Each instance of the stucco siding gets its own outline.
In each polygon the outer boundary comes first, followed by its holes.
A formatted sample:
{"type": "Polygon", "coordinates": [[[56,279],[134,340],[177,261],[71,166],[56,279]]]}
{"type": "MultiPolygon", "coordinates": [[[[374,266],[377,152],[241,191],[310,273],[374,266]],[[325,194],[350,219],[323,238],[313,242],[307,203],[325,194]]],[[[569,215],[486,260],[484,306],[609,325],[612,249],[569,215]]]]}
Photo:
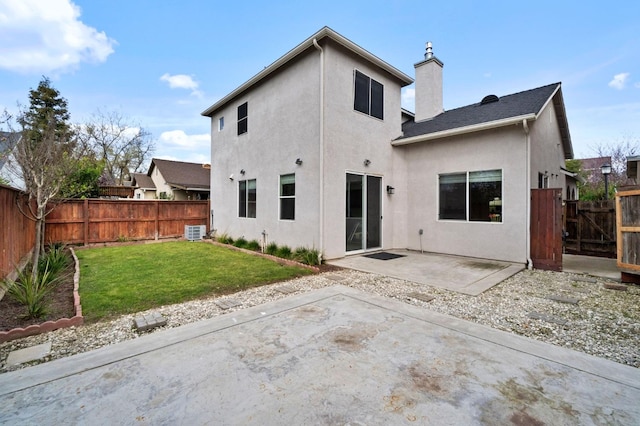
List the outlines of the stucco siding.
{"type": "Polygon", "coordinates": [[[226,233],[235,238],[260,239],[264,230],[269,241],[280,245],[318,247],[318,226],[319,208],[318,191],[319,167],[319,83],[320,79],[319,54],[315,49],[311,49],[269,79],[215,113],[212,118],[212,148],[211,193],[213,213],[213,227],[218,234],[226,233]],[[295,173],[296,180],[295,221],[279,221],[279,175],[295,173]],[[256,179],[257,193],[257,207],[256,218],[238,218],[238,181],[256,179]],[[237,135],[237,107],[248,101],[248,133],[237,135]],[[224,117],[224,128],[218,132],[219,117],[224,117]],[[298,157],[303,161],[302,165],[295,164],[298,157]]]}
{"type": "Polygon", "coordinates": [[[410,171],[407,180],[408,195],[406,245],[410,249],[526,263],[527,251],[527,225],[526,221],[529,192],[526,186],[526,137],[520,125],[490,131],[478,132],[471,135],[454,137],[399,147],[404,150],[406,168],[410,171]],[[438,220],[438,178],[441,174],[502,169],[503,187],[503,219],[502,223],[438,220]],[[424,235],[418,234],[421,228],[424,235]]]}
{"type": "Polygon", "coordinates": [[[560,168],[565,166],[565,161],[561,141],[561,137],[555,109],[553,103],[549,102],[545,109],[540,113],[538,119],[530,125],[531,131],[531,155],[532,159],[531,168],[531,180],[532,188],[538,188],[538,173],[547,174],[548,178],[548,188],[563,188],[563,198],[566,198],[566,175],[560,172],[560,168]]]}
{"type": "Polygon", "coordinates": [[[390,248],[394,246],[393,238],[395,217],[393,205],[395,195],[387,195],[385,188],[388,184],[394,186],[394,155],[391,140],[399,136],[401,127],[400,83],[387,73],[332,43],[324,44],[326,77],[325,84],[325,145],[324,172],[325,254],[327,258],[341,257],[345,255],[345,244],[346,222],[345,218],[346,202],[345,194],[346,182],[346,173],[364,174],[382,177],[382,248],[390,248]],[[382,120],[354,110],[354,73],[356,69],[384,85],[384,116],[382,120]],[[369,166],[364,165],[365,160],[370,160],[369,166]]]}

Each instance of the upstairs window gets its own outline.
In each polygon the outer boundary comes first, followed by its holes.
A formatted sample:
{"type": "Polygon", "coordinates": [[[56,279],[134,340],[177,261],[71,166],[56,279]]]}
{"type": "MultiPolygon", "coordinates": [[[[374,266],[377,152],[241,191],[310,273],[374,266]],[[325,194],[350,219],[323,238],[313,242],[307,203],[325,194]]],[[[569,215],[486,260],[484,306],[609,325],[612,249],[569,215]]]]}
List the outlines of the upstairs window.
{"type": "Polygon", "coordinates": [[[356,70],[355,72],[354,87],[354,109],[361,112],[380,119],[383,119],[383,110],[384,92],[382,84],[362,73],[356,70]]]}
{"type": "Polygon", "coordinates": [[[222,131],[224,128],[224,118],[223,116],[219,118],[218,125],[218,131],[222,131]]]}
{"type": "Polygon", "coordinates": [[[256,186],[256,179],[246,180],[239,181],[239,217],[252,218],[256,218],[257,195],[256,186]]]}
{"type": "Polygon", "coordinates": [[[295,174],[280,175],[280,220],[295,220],[295,174]]]}
{"type": "Polygon", "coordinates": [[[238,110],[237,134],[240,135],[248,131],[248,103],[246,102],[238,107],[238,110]]]}

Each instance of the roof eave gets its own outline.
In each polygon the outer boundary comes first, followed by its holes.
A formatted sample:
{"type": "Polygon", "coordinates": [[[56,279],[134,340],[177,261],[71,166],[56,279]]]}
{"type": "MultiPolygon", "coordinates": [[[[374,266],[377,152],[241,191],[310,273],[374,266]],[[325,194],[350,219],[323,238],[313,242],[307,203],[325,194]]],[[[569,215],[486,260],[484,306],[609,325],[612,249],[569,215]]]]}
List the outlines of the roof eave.
{"type": "Polygon", "coordinates": [[[202,116],[210,116],[221,107],[244,92],[257,83],[275,72],[284,65],[297,56],[314,45],[314,40],[316,41],[328,37],[332,39],[353,52],[382,68],[403,82],[403,86],[413,83],[413,79],[409,76],[334,31],[328,27],[324,27],[316,33],[298,45],[237,88],[201,113],[202,116]]]}
{"type": "Polygon", "coordinates": [[[403,139],[398,139],[391,142],[393,146],[400,146],[415,143],[422,142],[456,136],[479,131],[493,129],[521,123],[524,120],[534,120],[537,118],[536,114],[527,114],[514,117],[482,123],[451,129],[415,136],[403,139]]]}

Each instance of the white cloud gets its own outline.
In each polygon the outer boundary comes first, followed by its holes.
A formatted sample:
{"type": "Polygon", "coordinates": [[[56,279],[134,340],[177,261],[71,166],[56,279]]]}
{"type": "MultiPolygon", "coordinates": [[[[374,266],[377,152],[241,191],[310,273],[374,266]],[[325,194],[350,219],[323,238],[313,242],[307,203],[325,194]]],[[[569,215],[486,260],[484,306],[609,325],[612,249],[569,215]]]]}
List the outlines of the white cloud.
{"type": "Polygon", "coordinates": [[[172,75],[166,73],[160,77],[160,80],[168,83],[170,88],[186,89],[191,90],[191,95],[202,97],[202,92],[198,90],[199,84],[197,81],[193,80],[192,76],[184,74],[180,74],[172,75]]]}
{"type": "Polygon", "coordinates": [[[81,9],[69,0],[0,0],[0,67],[12,71],[27,73],[45,73],[55,71],[69,71],[75,69],[81,62],[97,63],[104,62],[111,53],[116,42],[104,33],[84,24],[80,19],[81,9]]]}
{"type": "Polygon", "coordinates": [[[624,87],[630,75],[630,73],[619,73],[614,76],[612,80],[608,83],[609,87],[611,87],[618,90],[622,90],[624,87]]]}
{"type": "Polygon", "coordinates": [[[196,150],[206,148],[210,146],[210,134],[202,134],[188,135],[182,130],[174,130],[172,131],[166,131],[161,134],[159,140],[160,144],[176,147],[178,147],[190,150],[196,150]]]}

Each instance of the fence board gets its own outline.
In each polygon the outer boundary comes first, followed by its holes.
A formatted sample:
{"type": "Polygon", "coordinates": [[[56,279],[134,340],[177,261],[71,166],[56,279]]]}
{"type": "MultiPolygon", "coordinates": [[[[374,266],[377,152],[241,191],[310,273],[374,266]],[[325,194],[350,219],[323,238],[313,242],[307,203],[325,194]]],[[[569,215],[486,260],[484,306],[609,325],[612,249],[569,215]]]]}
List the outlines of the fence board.
{"type": "Polygon", "coordinates": [[[620,192],[616,195],[616,202],[617,212],[616,216],[618,241],[617,246],[617,266],[623,269],[640,272],[640,190],[634,190],[630,191],[620,192]]]}
{"type": "Polygon", "coordinates": [[[602,200],[600,201],[566,201],[565,210],[564,229],[567,233],[565,244],[565,251],[572,254],[601,256],[614,258],[616,254],[616,222],[615,215],[616,209],[614,200],[602,200]]]}
{"type": "Polygon", "coordinates": [[[0,280],[7,277],[14,278],[15,268],[33,249],[35,241],[35,222],[30,220],[23,215],[18,207],[17,202],[21,204],[23,208],[26,208],[26,203],[24,199],[16,199],[23,193],[15,188],[0,185],[0,280]]]}
{"type": "Polygon", "coordinates": [[[47,219],[46,235],[47,241],[74,244],[89,244],[127,240],[150,240],[184,236],[184,225],[206,225],[209,231],[209,201],[172,201],[150,200],[116,200],[91,199],[87,200],[69,200],[57,206],[47,219]]]}

